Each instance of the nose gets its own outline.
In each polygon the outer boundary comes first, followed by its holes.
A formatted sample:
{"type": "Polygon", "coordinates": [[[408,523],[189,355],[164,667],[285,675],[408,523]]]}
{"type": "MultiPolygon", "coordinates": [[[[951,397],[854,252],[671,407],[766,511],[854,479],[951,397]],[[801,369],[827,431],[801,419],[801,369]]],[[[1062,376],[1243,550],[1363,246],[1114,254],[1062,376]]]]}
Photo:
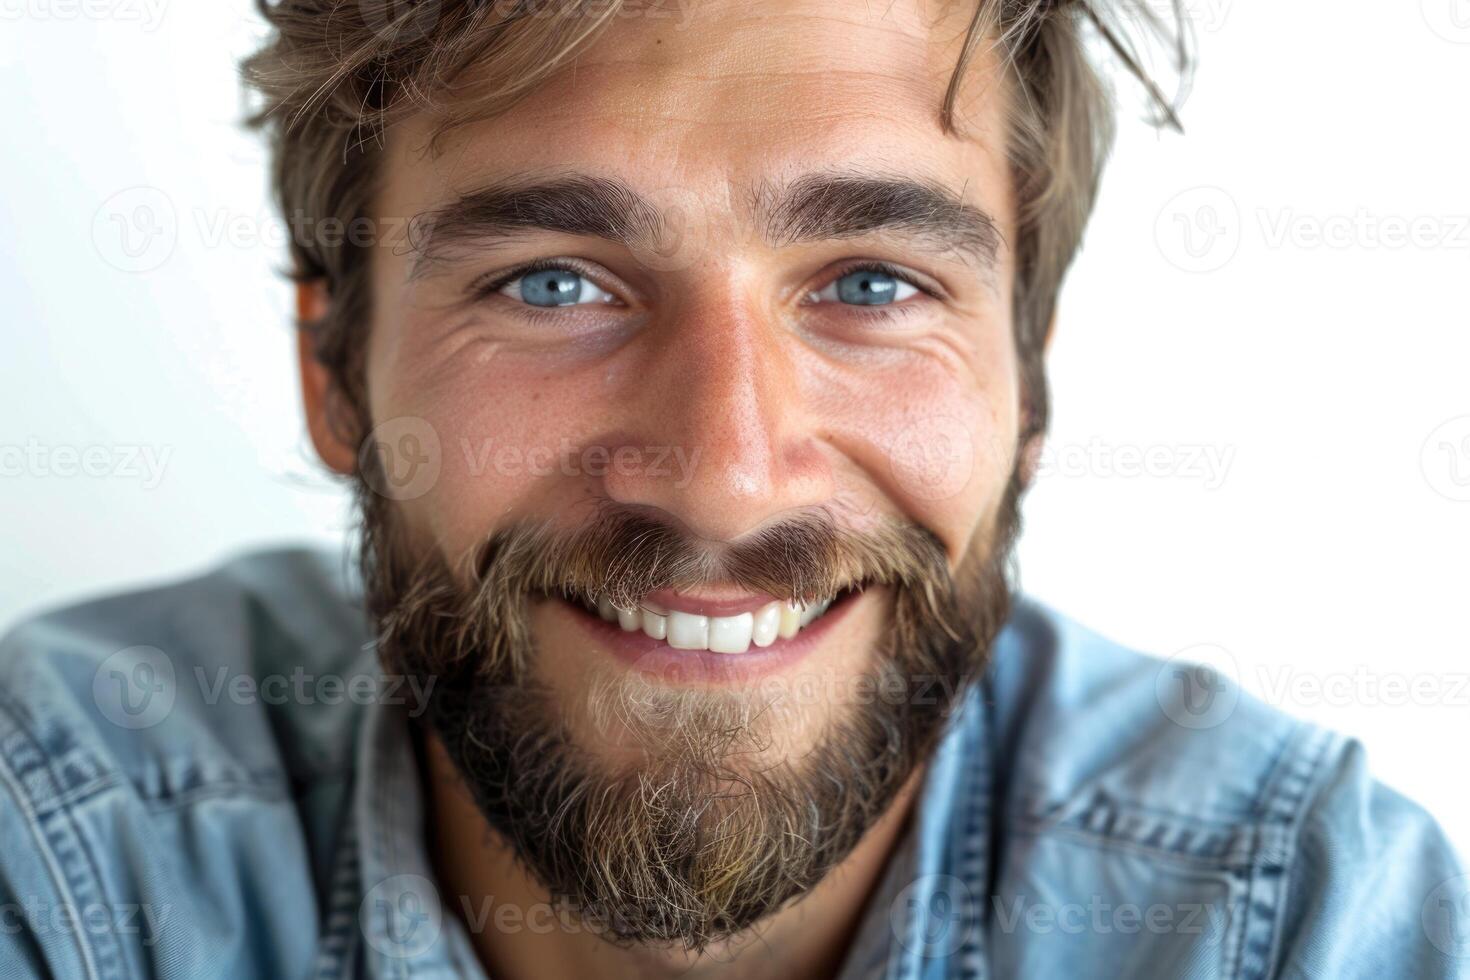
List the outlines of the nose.
{"type": "Polygon", "coordinates": [[[658,509],[701,539],[730,542],[771,521],[827,500],[832,493],[830,468],[819,448],[819,435],[805,409],[791,337],[786,328],[751,304],[728,297],[680,312],[676,322],[659,325],[640,341],[637,394],[627,402],[632,410],[622,420],[646,462],[661,453],[669,465],[612,469],[605,488],[615,502],[658,509]]]}

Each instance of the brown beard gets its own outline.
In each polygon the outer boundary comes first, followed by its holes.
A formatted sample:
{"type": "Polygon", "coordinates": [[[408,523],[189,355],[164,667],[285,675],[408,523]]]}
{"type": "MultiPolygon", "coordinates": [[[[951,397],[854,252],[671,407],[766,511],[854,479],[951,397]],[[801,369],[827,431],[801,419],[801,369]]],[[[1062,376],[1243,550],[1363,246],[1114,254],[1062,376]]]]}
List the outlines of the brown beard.
{"type": "Polygon", "coordinates": [[[607,504],[588,525],[567,533],[546,524],[517,524],[498,530],[456,570],[436,550],[411,547],[390,502],[361,488],[365,533],[362,559],[367,600],[386,668],[433,682],[424,721],[438,738],[491,829],[506,841],[525,869],[589,928],[614,943],[671,944],[695,950],[736,936],[810,890],[851,852],[935,746],[949,714],[983,668],[1011,604],[1007,569],[1017,526],[1021,484],[1014,474],[985,542],[975,541],[953,575],[939,540],[916,524],[893,522],[860,532],[843,530],[826,510],[779,522],[715,553],[643,511],[607,504]],[[689,589],[715,581],[782,598],[811,601],[856,588],[883,585],[892,596],[891,624],[869,659],[872,699],[828,713],[812,748],[793,759],[770,752],[780,712],[742,695],[673,689],[634,677],[594,688],[593,715],[615,718],[643,747],[636,765],[615,766],[580,745],[556,695],[534,675],[535,647],[529,624],[532,603],[552,596],[585,603],[603,594],[626,608],[657,588],[689,589]]]}

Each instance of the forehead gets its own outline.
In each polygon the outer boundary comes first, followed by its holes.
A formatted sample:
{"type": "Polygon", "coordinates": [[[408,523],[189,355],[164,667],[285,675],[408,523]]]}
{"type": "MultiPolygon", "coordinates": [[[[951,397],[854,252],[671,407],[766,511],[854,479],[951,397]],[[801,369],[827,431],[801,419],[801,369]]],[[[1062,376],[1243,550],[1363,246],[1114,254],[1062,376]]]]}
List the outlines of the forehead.
{"type": "Polygon", "coordinates": [[[973,5],[929,0],[673,0],[629,6],[576,58],[507,112],[451,129],[429,150],[437,121],[421,113],[388,133],[388,154],[379,194],[380,213],[413,216],[485,183],[568,171],[617,177],[655,200],[735,213],[758,191],[814,171],[861,169],[945,184],[986,209],[1004,230],[1010,222],[1009,179],[1005,165],[1003,85],[984,44],[971,62],[957,105],[957,132],[944,132],[940,113],[973,5]]]}

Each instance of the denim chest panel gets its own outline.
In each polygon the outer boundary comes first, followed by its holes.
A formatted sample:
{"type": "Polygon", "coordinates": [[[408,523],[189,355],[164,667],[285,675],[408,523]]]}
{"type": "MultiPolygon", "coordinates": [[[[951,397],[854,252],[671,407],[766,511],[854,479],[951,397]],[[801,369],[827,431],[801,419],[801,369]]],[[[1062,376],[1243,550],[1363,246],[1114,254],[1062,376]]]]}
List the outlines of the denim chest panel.
{"type": "MultiPolygon", "coordinates": [[[[925,792],[912,862],[886,892],[864,928],[890,932],[843,976],[899,980],[965,977],[1260,977],[1272,974],[1280,916],[1302,815],[1338,738],[1314,727],[1244,714],[1237,725],[1251,727],[1250,750],[1221,755],[1216,750],[1230,741],[1177,730],[1152,696],[1141,703],[1136,696],[1147,675],[1121,681],[1099,707],[1059,702],[1037,690],[996,692],[1006,684],[1004,654],[998,652],[997,673],[966,707],[959,726],[941,748],[925,792]],[[1100,725],[1131,725],[1098,740],[1045,723],[1056,710],[1078,722],[1101,709],[1100,725]],[[1215,761],[1194,773],[1202,788],[1192,797],[1181,794],[1191,772],[1172,741],[1182,737],[1215,761]],[[1150,732],[1155,715],[1164,715],[1169,727],[1150,732]]],[[[1084,686],[1091,696],[1108,690],[1084,686]]]]}

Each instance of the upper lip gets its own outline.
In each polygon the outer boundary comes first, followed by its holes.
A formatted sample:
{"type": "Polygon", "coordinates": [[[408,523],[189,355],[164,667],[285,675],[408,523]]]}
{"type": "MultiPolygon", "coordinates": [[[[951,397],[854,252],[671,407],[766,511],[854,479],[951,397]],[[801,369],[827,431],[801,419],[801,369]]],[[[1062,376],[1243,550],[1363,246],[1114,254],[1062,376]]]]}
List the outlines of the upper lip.
{"type": "Polygon", "coordinates": [[[754,611],[777,599],[769,594],[749,593],[701,594],[680,593],[670,589],[661,589],[650,593],[644,597],[641,604],[646,608],[653,608],[657,611],[674,611],[710,617],[726,617],[754,611]]]}

